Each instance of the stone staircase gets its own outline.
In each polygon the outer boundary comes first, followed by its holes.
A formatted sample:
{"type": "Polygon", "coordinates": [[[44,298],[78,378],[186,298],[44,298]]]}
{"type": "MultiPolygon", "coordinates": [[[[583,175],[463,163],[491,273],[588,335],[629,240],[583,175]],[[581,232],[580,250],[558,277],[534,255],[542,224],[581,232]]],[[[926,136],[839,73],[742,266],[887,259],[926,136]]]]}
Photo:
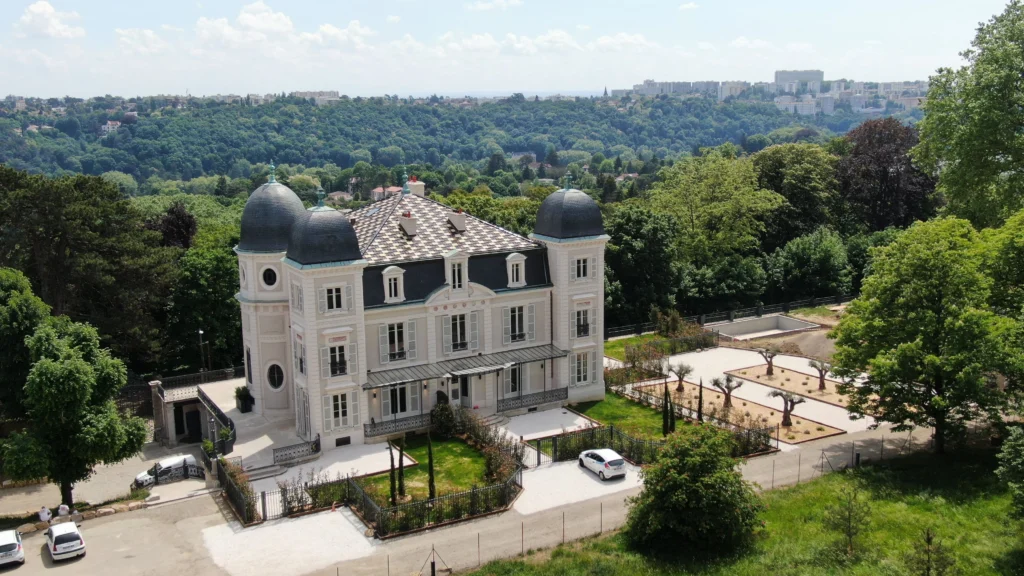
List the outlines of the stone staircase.
{"type": "Polygon", "coordinates": [[[489,426],[503,426],[509,422],[509,418],[499,413],[495,413],[481,419],[482,423],[489,426]]]}

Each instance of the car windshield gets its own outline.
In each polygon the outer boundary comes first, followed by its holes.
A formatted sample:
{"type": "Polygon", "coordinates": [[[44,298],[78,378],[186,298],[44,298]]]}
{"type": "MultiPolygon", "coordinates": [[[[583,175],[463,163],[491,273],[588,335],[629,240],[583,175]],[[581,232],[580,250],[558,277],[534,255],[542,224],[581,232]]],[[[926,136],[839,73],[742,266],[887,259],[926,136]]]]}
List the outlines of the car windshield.
{"type": "Polygon", "coordinates": [[[8,544],[0,545],[0,554],[15,551],[17,548],[17,543],[8,544]]]}
{"type": "Polygon", "coordinates": [[[75,533],[68,533],[62,534],[56,536],[54,543],[58,545],[73,543],[77,543],[80,539],[79,535],[75,533]]]}
{"type": "Polygon", "coordinates": [[[624,464],[624,460],[620,459],[615,459],[617,460],[612,460],[607,463],[611,466],[620,466],[624,464]]]}

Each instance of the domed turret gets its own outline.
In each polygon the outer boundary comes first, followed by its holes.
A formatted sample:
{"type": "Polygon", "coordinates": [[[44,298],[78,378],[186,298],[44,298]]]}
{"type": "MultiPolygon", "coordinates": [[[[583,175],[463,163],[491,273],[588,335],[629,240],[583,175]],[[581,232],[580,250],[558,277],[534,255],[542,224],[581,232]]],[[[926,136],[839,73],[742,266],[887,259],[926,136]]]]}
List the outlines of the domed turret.
{"type": "Polygon", "coordinates": [[[318,189],[319,202],[317,206],[300,215],[293,226],[287,251],[288,258],[302,265],[308,265],[357,260],[362,259],[355,231],[346,215],[332,208],[323,206],[323,191],[318,189]]]}
{"type": "Polygon", "coordinates": [[[252,252],[282,252],[287,249],[293,222],[304,214],[303,204],[296,194],[286,186],[276,182],[272,164],[269,182],[255,190],[249,198],[242,213],[240,239],[238,246],[240,250],[252,252]]]}
{"type": "Polygon", "coordinates": [[[544,199],[538,213],[534,233],[553,238],[564,239],[599,236],[604,234],[602,215],[596,202],[582,191],[575,189],[561,189],[551,194],[544,199]]]}

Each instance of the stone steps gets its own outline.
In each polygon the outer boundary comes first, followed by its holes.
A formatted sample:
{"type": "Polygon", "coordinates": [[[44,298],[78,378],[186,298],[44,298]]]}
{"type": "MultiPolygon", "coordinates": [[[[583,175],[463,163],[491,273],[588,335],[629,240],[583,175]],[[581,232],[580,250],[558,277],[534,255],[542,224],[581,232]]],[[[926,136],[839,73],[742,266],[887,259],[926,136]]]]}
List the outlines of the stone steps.
{"type": "Polygon", "coordinates": [[[503,426],[509,422],[509,418],[500,413],[496,413],[486,417],[481,420],[485,425],[492,426],[503,426]]]}
{"type": "Polygon", "coordinates": [[[285,467],[274,465],[270,465],[251,469],[245,471],[250,481],[253,481],[276,476],[281,474],[287,470],[285,467]]]}

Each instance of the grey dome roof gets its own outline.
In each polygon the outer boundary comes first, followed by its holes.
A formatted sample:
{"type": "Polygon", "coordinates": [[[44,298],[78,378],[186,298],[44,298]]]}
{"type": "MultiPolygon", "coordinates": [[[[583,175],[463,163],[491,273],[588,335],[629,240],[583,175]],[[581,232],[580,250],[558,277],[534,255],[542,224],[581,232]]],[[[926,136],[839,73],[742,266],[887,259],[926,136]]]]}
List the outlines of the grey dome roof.
{"type": "Polygon", "coordinates": [[[534,233],[540,235],[562,239],[604,235],[602,215],[596,202],[582,191],[574,189],[561,189],[546,197],[542,203],[538,213],[534,233]]]}
{"type": "Polygon", "coordinates": [[[282,252],[287,249],[291,230],[294,221],[304,213],[303,203],[292,190],[280,183],[272,182],[258,187],[250,196],[244,208],[241,220],[240,240],[238,246],[240,250],[255,252],[282,252]]]}
{"type": "Polygon", "coordinates": [[[312,208],[299,216],[292,230],[287,252],[288,258],[302,265],[308,265],[357,260],[362,258],[356,233],[348,218],[348,216],[334,209],[320,206],[312,208]]]}

